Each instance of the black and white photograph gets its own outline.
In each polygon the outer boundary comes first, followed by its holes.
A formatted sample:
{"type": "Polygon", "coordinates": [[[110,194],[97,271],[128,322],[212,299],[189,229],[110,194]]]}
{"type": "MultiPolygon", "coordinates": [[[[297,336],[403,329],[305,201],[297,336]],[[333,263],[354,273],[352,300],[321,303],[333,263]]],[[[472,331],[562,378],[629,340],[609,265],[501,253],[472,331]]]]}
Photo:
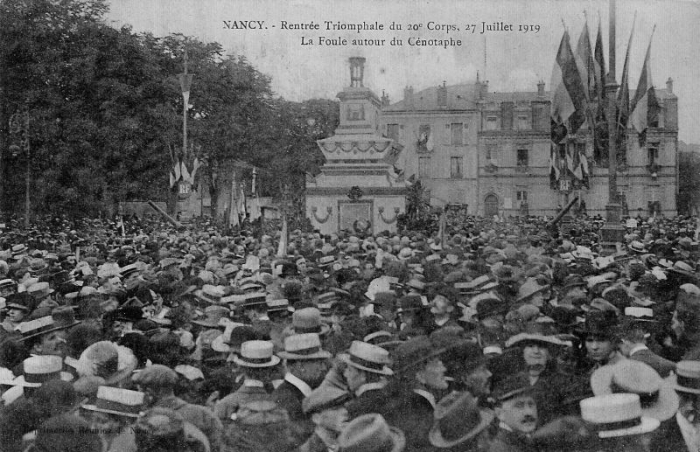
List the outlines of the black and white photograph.
{"type": "Polygon", "coordinates": [[[0,0],[0,452],[700,452],[700,1],[685,0],[0,0]]]}

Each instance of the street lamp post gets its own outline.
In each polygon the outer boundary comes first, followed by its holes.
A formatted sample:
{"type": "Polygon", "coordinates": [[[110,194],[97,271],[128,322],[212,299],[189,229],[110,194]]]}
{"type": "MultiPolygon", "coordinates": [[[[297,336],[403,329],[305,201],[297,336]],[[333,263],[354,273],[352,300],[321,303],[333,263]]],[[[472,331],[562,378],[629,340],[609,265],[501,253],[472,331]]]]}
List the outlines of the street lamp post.
{"type": "Polygon", "coordinates": [[[25,229],[28,229],[30,224],[30,212],[31,208],[30,201],[31,176],[30,157],[29,126],[29,110],[26,102],[17,113],[13,114],[10,120],[10,133],[19,137],[19,145],[13,143],[9,148],[13,155],[17,155],[23,150],[26,155],[25,193],[25,210],[24,223],[25,229]]]}

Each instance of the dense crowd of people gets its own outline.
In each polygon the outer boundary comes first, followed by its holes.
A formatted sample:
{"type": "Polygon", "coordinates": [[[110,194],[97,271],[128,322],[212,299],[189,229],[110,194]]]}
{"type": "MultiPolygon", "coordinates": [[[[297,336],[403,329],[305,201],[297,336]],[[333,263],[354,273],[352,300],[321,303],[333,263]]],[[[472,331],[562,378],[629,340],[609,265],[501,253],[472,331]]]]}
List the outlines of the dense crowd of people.
{"type": "Polygon", "coordinates": [[[700,228],[696,218],[626,218],[624,241],[614,249],[603,248],[599,237],[602,221],[585,218],[556,227],[542,218],[530,217],[498,221],[449,212],[442,231],[362,232],[344,231],[331,235],[293,230],[286,242],[277,236],[226,231],[204,224],[178,230],[160,222],[47,219],[28,231],[10,223],[0,230],[0,450],[5,451],[257,451],[344,452],[457,451],[696,451],[700,449],[700,228]]]}

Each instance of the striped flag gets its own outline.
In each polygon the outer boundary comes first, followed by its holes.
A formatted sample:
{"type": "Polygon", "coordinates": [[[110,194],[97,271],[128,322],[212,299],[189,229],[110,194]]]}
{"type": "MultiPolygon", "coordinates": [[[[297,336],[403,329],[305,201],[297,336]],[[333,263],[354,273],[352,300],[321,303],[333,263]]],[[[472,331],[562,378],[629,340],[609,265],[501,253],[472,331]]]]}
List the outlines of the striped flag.
{"type": "Polygon", "coordinates": [[[558,146],[553,143],[552,142],[550,150],[550,188],[556,190],[558,189],[560,176],[560,166],[559,157],[558,146]]]}
{"type": "Polygon", "coordinates": [[[617,99],[617,113],[616,117],[617,131],[617,138],[616,142],[617,154],[617,164],[626,165],[627,159],[627,128],[629,120],[629,105],[630,103],[628,75],[629,69],[629,58],[634,30],[634,22],[628,43],[624,63],[621,84],[617,99]]]}
{"type": "Polygon", "coordinates": [[[585,114],[586,102],[585,89],[571,48],[569,34],[565,31],[559,47],[552,75],[551,84],[553,96],[551,107],[551,117],[558,124],[564,124],[568,122],[568,133],[576,133],[585,121],[585,114]]]}
{"type": "Polygon", "coordinates": [[[606,110],[605,80],[606,74],[601,25],[599,17],[598,29],[594,52],[594,66],[595,98],[594,105],[595,109],[594,146],[594,158],[596,162],[601,163],[607,162],[608,158],[609,133],[607,121],[606,110]]]}
{"type": "Polygon", "coordinates": [[[656,96],[651,77],[650,60],[651,38],[645,57],[644,63],[634,98],[632,99],[630,111],[630,121],[639,135],[640,147],[644,145],[646,137],[646,131],[649,126],[657,124],[660,107],[656,96]]]}
{"type": "Polygon", "coordinates": [[[595,70],[592,51],[591,49],[588,25],[586,20],[586,22],[577,43],[575,59],[576,59],[576,63],[584,89],[584,93],[587,101],[595,97],[596,95],[595,74],[595,70]]]}

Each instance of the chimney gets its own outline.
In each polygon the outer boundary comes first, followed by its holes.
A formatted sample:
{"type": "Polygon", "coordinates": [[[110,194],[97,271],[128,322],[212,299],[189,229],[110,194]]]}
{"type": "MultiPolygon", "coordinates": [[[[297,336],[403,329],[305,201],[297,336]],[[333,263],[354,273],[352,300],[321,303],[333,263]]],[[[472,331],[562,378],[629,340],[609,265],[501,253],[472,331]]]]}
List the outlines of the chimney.
{"type": "Polygon", "coordinates": [[[487,92],[488,94],[488,81],[483,81],[478,85],[479,89],[479,99],[483,101],[486,97],[487,92]]]}
{"type": "Polygon", "coordinates": [[[437,103],[438,107],[447,107],[447,96],[446,81],[443,81],[443,85],[442,86],[438,86],[437,93],[437,103]]]}
{"type": "Polygon", "coordinates": [[[349,60],[350,63],[351,87],[363,87],[364,64],[366,60],[364,57],[350,57],[349,60]]]}
{"type": "Polygon", "coordinates": [[[666,82],[666,86],[667,90],[671,95],[673,92],[673,79],[669,77],[667,81],[666,82]]]}
{"type": "Polygon", "coordinates": [[[384,92],[386,91],[382,90],[381,102],[381,106],[384,107],[388,106],[390,105],[390,101],[389,96],[384,92]]]}
{"type": "Polygon", "coordinates": [[[545,82],[542,80],[540,80],[537,84],[537,89],[538,97],[545,97],[545,82]]]}
{"type": "Polygon", "coordinates": [[[406,109],[413,109],[414,107],[414,91],[412,86],[407,86],[404,90],[404,101],[406,109]]]}

